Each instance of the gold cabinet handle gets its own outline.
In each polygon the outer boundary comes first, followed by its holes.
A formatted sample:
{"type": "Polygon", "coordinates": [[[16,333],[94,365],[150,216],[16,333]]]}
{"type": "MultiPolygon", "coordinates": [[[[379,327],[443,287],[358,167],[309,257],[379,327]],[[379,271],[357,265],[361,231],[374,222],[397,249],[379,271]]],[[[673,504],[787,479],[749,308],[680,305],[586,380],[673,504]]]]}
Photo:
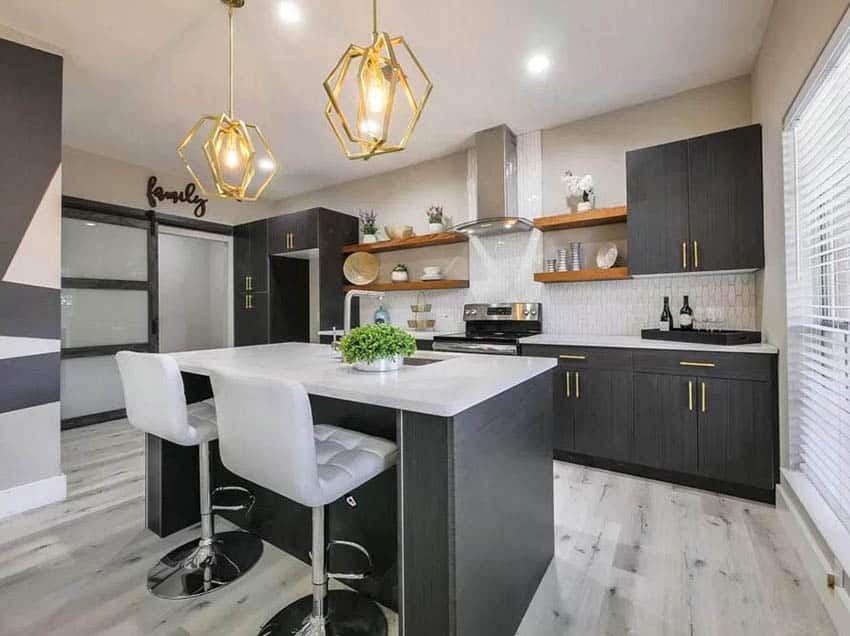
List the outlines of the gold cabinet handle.
{"type": "Polygon", "coordinates": [[[694,411],[693,396],[693,381],[688,381],[688,397],[689,411],[694,411]]]}
{"type": "Polygon", "coordinates": [[[576,399],[580,399],[580,376],[578,371],[576,371],[575,374],[575,393],[576,399]]]}
{"type": "Polygon", "coordinates": [[[576,360],[586,360],[586,356],[585,355],[573,354],[562,354],[559,356],[561,359],[576,360]]]}
{"type": "Polygon", "coordinates": [[[698,269],[699,267],[699,250],[698,241],[695,240],[693,243],[694,257],[694,269],[698,269]]]}
{"type": "Polygon", "coordinates": [[[295,244],[294,238],[295,239],[294,233],[290,233],[290,248],[294,250],[295,244]]]}
{"type": "Polygon", "coordinates": [[[248,307],[251,311],[253,308],[253,298],[251,294],[249,294],[248,297],[248,307]]]}
{"type": "Polygon", "coordinates": [[[682,269],[685,270],[688,268],[687,247],[687,241],[682,241],[682,269]]]}
{"type": "Polygon", "coordinates": [[[249,294],[246,294],[245,297],[244,305],[244,309],[248,310],[249,308],[249,294]]]}
{"type": "Polygon", "coordinates": [[[569,398],[571,397],[570,382],[570,374],[568,370],[565,375],[566,385],[566,397],[569,398]]]}
{"type": "Polygon", "coordinates": [[[245,279],[245,287],[246,291],[252,291],[252,277],[250,276],[246,276],[245,279]]]}
{"type": "Polygon", "coordinates": [[[709,362],[698,362],[680,361],[678,365],[685,367],[692,367],[713,368],[716,366],[715,363],[709,362]]]}
{"type": "Polygon", "coordinates": [[[705,414],[707,405],[706,402],[706,386],[705,382],[701,382],[701,412],[705,414]]]}
{"type": "Polygon", "coordinates": [[[291,245],[291,233],[287,233],[286,236],[286,248],[289,249],[290,249],[291,245]]]}

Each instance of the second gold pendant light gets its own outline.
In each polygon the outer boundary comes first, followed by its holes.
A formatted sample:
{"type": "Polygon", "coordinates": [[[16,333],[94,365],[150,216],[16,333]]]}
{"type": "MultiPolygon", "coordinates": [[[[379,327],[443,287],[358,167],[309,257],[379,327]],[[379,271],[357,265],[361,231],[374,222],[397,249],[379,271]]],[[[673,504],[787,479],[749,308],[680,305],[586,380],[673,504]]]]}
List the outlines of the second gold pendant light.
{"type": "Polygon", "coordinates": [[[350,45],[324,82],[324,87],[329,99],[325,113],[342,150],[349,159],[368,159],[374,156],[404,150],[433,88],[430,79],[402,35],[392,37],[378,30],[377,17],[377,0],[372,0],[373,38],[369,46],[350,45]],[[402,55],[407,57],[415,77],[406,72],[399,60],[402,55]]]}

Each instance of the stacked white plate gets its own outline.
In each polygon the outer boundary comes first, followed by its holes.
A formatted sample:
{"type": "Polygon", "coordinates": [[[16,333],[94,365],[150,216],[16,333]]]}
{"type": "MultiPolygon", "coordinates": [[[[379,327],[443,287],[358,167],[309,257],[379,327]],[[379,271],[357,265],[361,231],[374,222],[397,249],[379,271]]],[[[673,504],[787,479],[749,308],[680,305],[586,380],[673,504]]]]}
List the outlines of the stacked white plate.
{"type": "Polygon", "coordinates": [[[581,243],[577,242],[572,242],[574,243],[570,243],[570,249],[571,253],[570,258],[570,271],[581,271],[581,243]]]}
{"type": "Polygon", "coordinates": [[[557,252],[557,261],[556,263],[557,271],[562,272],[569,271],[568,252],[566,248],[559,248],[557,252]]]}

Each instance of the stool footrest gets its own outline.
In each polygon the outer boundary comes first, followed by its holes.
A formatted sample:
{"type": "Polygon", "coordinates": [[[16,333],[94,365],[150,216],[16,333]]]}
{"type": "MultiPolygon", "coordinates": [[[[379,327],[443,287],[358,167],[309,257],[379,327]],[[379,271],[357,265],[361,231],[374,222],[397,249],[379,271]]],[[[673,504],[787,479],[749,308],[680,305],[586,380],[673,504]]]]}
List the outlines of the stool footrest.
{"type": "Polygon", "coordinates": [[[223,511],[244,511],[249,514],[254,507],[256,499],[253,494],[245,488],[238,486],[223,486],[214,489],[212,493],[213,501],[211,508],[212,512],[223,511]]]}
{"type": "Polygon", "coordinates": [[[371,556],[368,550],[363,546],[355,542],[342,540],[329,541],[326,551],[327,557],[327,562],[331,563],[333,554],[336,548],[346,548],[365,558],[364,567],[360,572],[327,573],[327,577],[339,580],[361,580],[371,575],[373,568],[373,564],[371,556]]]}

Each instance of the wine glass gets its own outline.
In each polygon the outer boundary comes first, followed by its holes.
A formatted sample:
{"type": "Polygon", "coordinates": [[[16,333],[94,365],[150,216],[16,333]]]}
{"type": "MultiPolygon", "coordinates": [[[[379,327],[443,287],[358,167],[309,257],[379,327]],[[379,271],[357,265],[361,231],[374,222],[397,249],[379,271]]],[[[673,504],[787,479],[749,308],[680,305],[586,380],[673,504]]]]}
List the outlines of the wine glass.
{"type": "Polygon", "coordinates": [[[706,327],[705,323],[706,321],[706,309],[703,307],[697,307],[694,311],[694,327],[696,330],[705,329],[706,327]]]}

